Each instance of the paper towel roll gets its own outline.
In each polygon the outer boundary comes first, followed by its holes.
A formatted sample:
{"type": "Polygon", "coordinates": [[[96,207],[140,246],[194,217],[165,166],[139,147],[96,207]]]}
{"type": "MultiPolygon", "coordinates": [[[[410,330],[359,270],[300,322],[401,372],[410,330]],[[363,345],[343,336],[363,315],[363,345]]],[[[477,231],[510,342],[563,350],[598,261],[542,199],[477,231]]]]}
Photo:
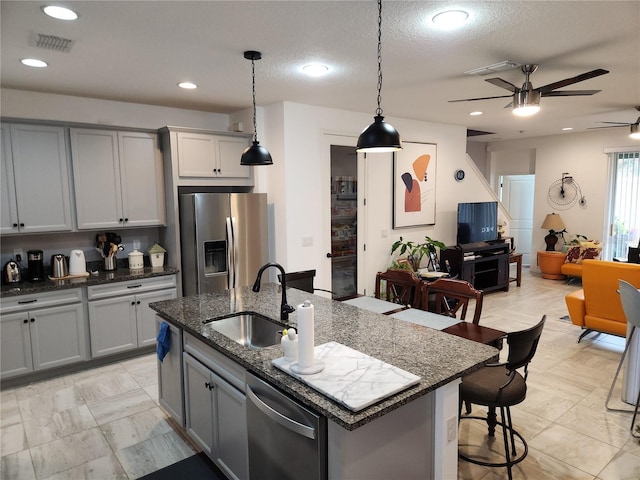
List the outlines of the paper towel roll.
{"type": "Polygon", "coordinates": [[[302,370],[314,366],[314,306],[307,300],[302,304],[297,306],[298,338],[298,365],[302,370]]]}

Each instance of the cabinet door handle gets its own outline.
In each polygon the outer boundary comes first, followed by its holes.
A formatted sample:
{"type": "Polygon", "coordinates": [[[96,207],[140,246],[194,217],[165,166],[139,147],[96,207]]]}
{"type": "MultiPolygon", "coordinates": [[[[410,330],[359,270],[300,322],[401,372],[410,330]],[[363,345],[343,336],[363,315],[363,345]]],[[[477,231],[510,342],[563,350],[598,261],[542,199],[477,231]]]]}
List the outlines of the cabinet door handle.
{"type": "Polygon", "coordinates": [[[35,322],[35,318],[31,318],[30,321],[30,322],[34,323],[32,322],[35,322]]]}
{"type": "Polygon", "coordinates": [[[209,389],[210,390],[212,390],[214,388],[214,384],[209,382],[205,382],[205,387],[209,389]]]}
{"type": "Polygon", "coordinates": [[[24,223],[20,223],[20,227],[24,227],[26,225],[24,223]]]}
{"type": "Polygon", "coordinates": [[[29,320],[28,319],[24,319],[23,322],[24,324],[28,324],[29,320]]]}
{"type": "Polygon", "coordinates": [[[326,256],[327,258],[331,258],[334,256],[330,253],[327,253],[326,256]]]}
{"type": "Polygon", "coordinates": [[[135,285],[128,285],[127,287],[128,289],[139,288],[143,285],[141,284],[137,284],[135,285]]]}
{"type": "Polygon", "coordinates": [[[132,306],[135,305],[135,301],[131,301],[131,304],[132,306]]]}
{"type": "Polygon", "coordinates": [[[128,222],[128,218],[124,218],[124,222],[128,222]]]}
{"type": "Polygon", "coordinates": [[[37,302],[37,299],[31,299],[33,300],[22,301],[18,301],[18,304],[28,304],[37,302]]]}
{"type": "Polygon", "coordinates": [[[141,303],[139,300],[135,303],[138,305],[141,303]]]}
{"type": "Polygon", "coordinates": [[[118,218],[120,219],[117,221],[122,222],[125,220],[123,218],[118,218]]]}
{"type": "Polygon", "coordinates": [[[15,228],[19,226],[18,225],[17,223],[13,223],[13,225],[11,225],[15,228]]]}

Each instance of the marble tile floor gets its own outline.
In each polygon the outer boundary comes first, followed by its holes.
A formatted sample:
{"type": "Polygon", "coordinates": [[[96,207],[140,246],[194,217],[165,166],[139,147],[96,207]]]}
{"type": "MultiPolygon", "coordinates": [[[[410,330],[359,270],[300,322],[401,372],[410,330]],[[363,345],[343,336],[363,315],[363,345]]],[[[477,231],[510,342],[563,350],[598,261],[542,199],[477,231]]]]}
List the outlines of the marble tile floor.
{"type": "MultiPolygon", "coordinates": [[[[546,280],[524,268],[522,287],[517,288],[513,282],[509,291],[488,294],[485,298],[481,324],[507,331],[522,329],[534,324],[546,313],[547,320],[538,351],[530,367],[527,400],[512,409],[513,423],[529,442],[529,455],[514,468],[514,478],[519,480],[558,479],[620,480],[640,478],[640,443],[629,434],[631,415],[605,411],[604,402],[624,345],[623,339],[603,334],[587,336],[580,344],[575,343],[581,330],[560,318],[567,314],[563,295],[580,287],[575,284],[546,280]]],[[[0,392],[0,424],[1,480],[135,479],[192,455],[197,451],[172,426],[165,412],[157,405],[157,376],[155,355],[147,355],[103,367],[0,392]]],[[[464,420],[459,430],[460,446],[488,452],[501,452],[501,436],[487,447],[486,428],[480,421],[464,420]]],[[[494,480],[507,478],[505,468],[495,469],[459,461],[458,480],[494,480]]],[[[621,398],[619,384],[614,398],[621,398]]],[[[474,414],[484,414],[478,407],[474,407],[474,414]]]]}

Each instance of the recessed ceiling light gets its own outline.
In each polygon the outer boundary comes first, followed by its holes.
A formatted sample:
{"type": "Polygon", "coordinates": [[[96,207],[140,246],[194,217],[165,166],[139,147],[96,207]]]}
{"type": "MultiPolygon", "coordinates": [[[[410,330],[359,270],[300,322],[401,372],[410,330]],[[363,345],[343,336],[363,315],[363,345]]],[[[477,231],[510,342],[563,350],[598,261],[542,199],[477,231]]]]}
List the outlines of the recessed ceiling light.
{"type": "Polygon", "coordinates": [[[54,18],[62,20],[74,20],[78,18],[78,15],[74,11],[64,7],[53,5],[42,7],[43,12],[47,15],[54,18]]]}
{"type": "Polygon", "coordinates": [[[190,82],[182,82],[178,84],[179,87],[185,89],[196,89],[197,87],[198,86],[194,83],[190,82]]]}
{"type": "Polygon", "coordinates": [[[469,113],[470,116],[478,116],[483,114],[483,112],[481,111],[474,111],[469,113]]]}
{"type": "Polygon", "coordinates": [[[21,64],[22,63],[27,66],[34,67],[42,68],[43,67],[47,67],[48,65],[47,63],[41,60],[29,58],[26,58],[21,60],[21,64]]]}
{"type": "Polygon", "coordinates": [[[562,131],[569,131],[573,130],[573,127],[566,127],[562,128],[562,131]]]}
{"type": "Polygon", "coordinates": [[[451,28],[459,26],[465,23],[469,16],[468,12],[461,10],[451,10],[447,11],[441,12],[432,17],[432,22],[437,25],[444,28],[451,28]]]}
{"type": "Polygon", "coordinates": [[[302,71],[306,74],[313,77],[317,77],[322,76],[328,73],[329,67],[325,65],[321,64],[309,64],[302,67],[302,71]]]}

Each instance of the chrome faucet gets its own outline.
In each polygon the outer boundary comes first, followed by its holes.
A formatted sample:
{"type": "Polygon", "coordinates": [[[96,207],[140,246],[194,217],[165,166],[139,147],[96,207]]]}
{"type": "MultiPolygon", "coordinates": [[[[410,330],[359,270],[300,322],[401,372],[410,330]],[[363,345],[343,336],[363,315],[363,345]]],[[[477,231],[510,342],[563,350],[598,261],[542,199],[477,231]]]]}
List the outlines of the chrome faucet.
{"type": "Polygon", "coordinates": [[[280,270],[281,274],[281,279],[282,295],[280,311],[280,320],[288,320],[288,315],[296,310],[295,308],[287,303],[286,292],[286,276],[284,268],[280,264],[274,263],[269,263],[264,265],[260,268],[258,272],[257,277],[252,288],[252,292],[259,292],[261,283],[261,277],[264,271],[269,267],[275,267],[280,270]]]}

